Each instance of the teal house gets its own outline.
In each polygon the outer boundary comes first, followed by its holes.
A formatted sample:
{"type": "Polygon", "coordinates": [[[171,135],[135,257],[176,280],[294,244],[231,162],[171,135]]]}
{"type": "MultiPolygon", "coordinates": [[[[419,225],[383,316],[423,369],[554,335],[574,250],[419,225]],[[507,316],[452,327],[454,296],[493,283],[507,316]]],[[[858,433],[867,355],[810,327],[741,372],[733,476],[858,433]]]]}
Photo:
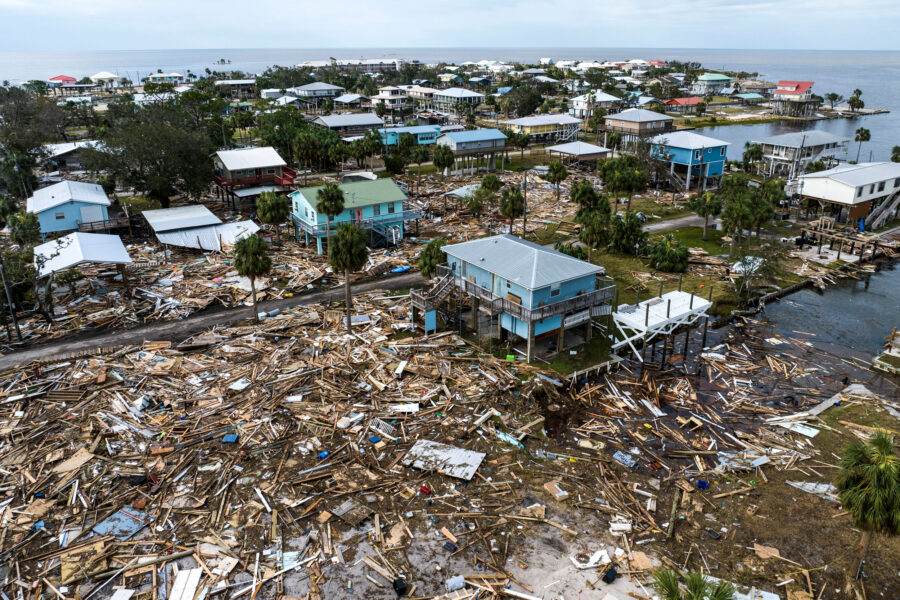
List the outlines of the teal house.
{"type": "Polygon", "coordinates": [[[382,143],[386,146],[396,146],[402,134],[407,133],[411,135],[418,145],[430,144],[434,144],[441,132],[441,127],[438,125],[422,125],[420,126],[409,126],[386,128],[378,130],[382,138],[382,143]]]}
{"type": "MultiPolygon", "coordinates": [[[[438,270],[442,278],[434,287],[439,291],[455,286],[461,294],[472,299],[474,311],[487,311],[492,320],[496,318],[501,340],[512,334],[527,341],[527,360],[533,359],[534,339],[556,335],[561,350],[565,331],[574,327],[585,326],[585,338],[590,339],[592,318],[609,314],[614,288],[611,280],[603,278],[604,268],[508,234],[503,234],[442,247],[447,257],[447,266],[438,270]]],[[[433,291],[411,295],[413,304],[413,323],[419,310],[424,314],[426,333],[436,327],[437,302],[441,295],[433,291]]]]}
{"type": "MultiPolygon", "coordinates": [[[[391,178],[339,184],[344,196],[344,211],[331,219],[331,232],[335,231],[340,224],[352,224],[363,228],[369,233],[369,246],[395,245],[402,241],[406,221],[418,218],[422,214],[405,208],[406,195],[391,178]]],[[[327,216],[317,211],[318,200],[317,195],[322,186],[299,189],[291,193],[291,218],[298,240],[302,232],[308,244],[314,237],[319,254],[324,253],[323,242],[327,237],[327,216]]]]}

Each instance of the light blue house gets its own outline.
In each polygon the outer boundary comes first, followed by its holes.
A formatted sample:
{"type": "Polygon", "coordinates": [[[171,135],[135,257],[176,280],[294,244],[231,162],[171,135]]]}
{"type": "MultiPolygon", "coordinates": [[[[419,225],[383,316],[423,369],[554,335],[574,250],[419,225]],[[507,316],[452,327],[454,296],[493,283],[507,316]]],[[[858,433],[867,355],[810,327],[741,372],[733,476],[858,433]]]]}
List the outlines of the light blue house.
{"type": "Polygon", "coordinates": [[[510,333],[527,340],[527,359],[532,360],[535,337],[556,335],[561,350],[565,330],[586,324],[586,339],[591,337],[591,318],[609,314],[609,303],[615,293],[612,281],[599,278],[606,272],[603,268],[508,234],[504,234],[462,243],[444,246],[448,266],[440,271],[442,278],[432,291],[413,293],[413,309],[424,309],[426,329],[435,327],[435,312],[440,292],[449,280],[461,293],[471,299],[475,313],[481,310],[498,319],[501,339],[510,333]]]}
{"type": "Polygon", "coordinates": [[[675,131],[652,137],[653,153],[656,158],[669,162],[671,179],[678,183],[679,187],[688,190],[694,183],[700,191],[718,187],[725,165],[728,142],[687,131],[675,131]]]}
{"type": "MultiPolygon", "coordinates": [[[[346,183],[338,185],[344,194],[344,211],[330,220],[332,233],[342,224],[351,224],[367,229],[370,245],[394,245],[403,240],[405,222],[420,217],[420,213],[405,209],[404,204],[407,198],[401,189],[391,178],[346,183]]],[[[323,253],[323,242],[327,237],[327,216],[317,211],[318,199],[317,195],[322,186],[304,188],[291,192],[291,217],[297,238],[303,233],[307,245],[314,237],[319,255],[323,253]]]]}
{"type": "Polygon", "coordinates": [[[401,135],[405,133],[412,135],[418,145],[430,144],[434,144],[441,132],[441,127],[438,125],[423,125],[419,126],[409,126],[386,128],[378,130],[382,137],[382,143],[386,146],[393,146],[397,145],[401,135]]]}
{"type": "Polygon", "coordinates": [[[26,212],[37,214],[42,238],[48,233],[78,230],[81,224],[108,220],[108,207],[111,203],[101,185],[83,182],[67,180],[35,191],[33,195],[26,200],[26,212]]]}

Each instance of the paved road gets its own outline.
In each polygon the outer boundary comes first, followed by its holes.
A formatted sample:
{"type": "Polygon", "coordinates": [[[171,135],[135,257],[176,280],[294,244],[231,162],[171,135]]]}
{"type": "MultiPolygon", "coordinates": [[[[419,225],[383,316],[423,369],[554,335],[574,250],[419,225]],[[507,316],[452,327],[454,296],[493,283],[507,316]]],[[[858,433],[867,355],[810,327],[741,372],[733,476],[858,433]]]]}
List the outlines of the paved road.
{"type": "MultiPolygon", "coordinates": [[[[704,223],[704,219],[696,215],[689,215],[681,217],[646,224],[643,228],[645,232],[652,233],[671,230],[683,227],[692,227],[690,226],[702,227],[704,223]]],[[[711,228],[719,220],[711,217],[709,225],[711,228]]]]}
{"type": "MultiPolygon", "coordinates": [[[[238,307],[216,312],[201,314],[176,321],[160,321],[125,330],[99,331],[95,335],[81,336],[76,339],[63,339],[29,347],[0,357],[0,370],[8,369],[31,361],[66,353],[97,349],[108,346],[142,343],[146,340],[166,340],[179,341],[217,325],[233,324],[252,317],[252,309],[248,307],[238,307]]],[[[343,300],[344,291],[342,287],[306,293],[289,298],[259,303],[260,312],[308,305],[329,300],[343,300]]],[[[361,283],[353,286],[354,294],[376,290],[394,290],[423,285],[425,281],[419,273],[413,272],[361,283]]]]}

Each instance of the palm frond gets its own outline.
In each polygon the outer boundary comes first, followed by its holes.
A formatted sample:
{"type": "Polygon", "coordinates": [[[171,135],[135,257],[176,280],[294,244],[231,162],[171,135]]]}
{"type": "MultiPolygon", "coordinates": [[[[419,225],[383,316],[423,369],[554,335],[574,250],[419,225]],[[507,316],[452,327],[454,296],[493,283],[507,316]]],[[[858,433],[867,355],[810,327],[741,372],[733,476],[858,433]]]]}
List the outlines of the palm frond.
{"type": "Polygon", "coordinates": [[[656,571],[653,576],[658,589],[662,594],[664,600],[681,600],[678,574],[672,569],[665,568],[656,571]]]}

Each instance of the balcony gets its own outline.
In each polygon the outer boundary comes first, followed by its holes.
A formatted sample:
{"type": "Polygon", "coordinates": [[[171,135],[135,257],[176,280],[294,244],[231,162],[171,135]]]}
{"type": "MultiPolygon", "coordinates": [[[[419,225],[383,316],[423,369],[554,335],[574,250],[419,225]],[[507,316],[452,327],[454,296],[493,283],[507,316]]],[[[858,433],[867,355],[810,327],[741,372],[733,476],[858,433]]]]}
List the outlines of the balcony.
{"type": "Polygon", "coordinates": [[[277,173],[266,173],[262,172],[256,175],[250,176],[225,178],[218,175],[214,175],[214,182],[221,187],[227,187],[234,188],[268,184],[284,186],[292,186],[297,175],[294,169],[285,166],[281,168],[281,174],[277,173]]]}
{"type": "MultiPolygon", "coordinates": [[[[354,219],[332,220],[331,225],[332,231],[335,231],[339,225],[348,224],[354,225],[366,229],[371,229],[381,225],[400,222],[404,222],[424,217],[422,213],[418,211],[404,209],[403,211],[392,213],[388,213],[360,220],[354,219]]],[[[292,212],[290,216],[292,222],[302,231],[313,236],[327,236],[326,225],[313,225],[305,222],[292,212]]]]}
{"type": "MultiPolygon", "coordinates": [[[[611,301],[615,295],[615,286],[611,280],[604,279],[605,287],[556,302],[533,308],[529,308],[517,303],[495,295],[489,290],[462,278],[445,266],[439,266],[437,275],[441,277],[452,276],[457,287],[466,294],[484,303],[492,315],[504,313],[526,323],[541,321],[551,317],[573,313],[591,308],[611,301]]],[[[423,307],[427,303],[427,299],[422,303],[423,307]]]]}

